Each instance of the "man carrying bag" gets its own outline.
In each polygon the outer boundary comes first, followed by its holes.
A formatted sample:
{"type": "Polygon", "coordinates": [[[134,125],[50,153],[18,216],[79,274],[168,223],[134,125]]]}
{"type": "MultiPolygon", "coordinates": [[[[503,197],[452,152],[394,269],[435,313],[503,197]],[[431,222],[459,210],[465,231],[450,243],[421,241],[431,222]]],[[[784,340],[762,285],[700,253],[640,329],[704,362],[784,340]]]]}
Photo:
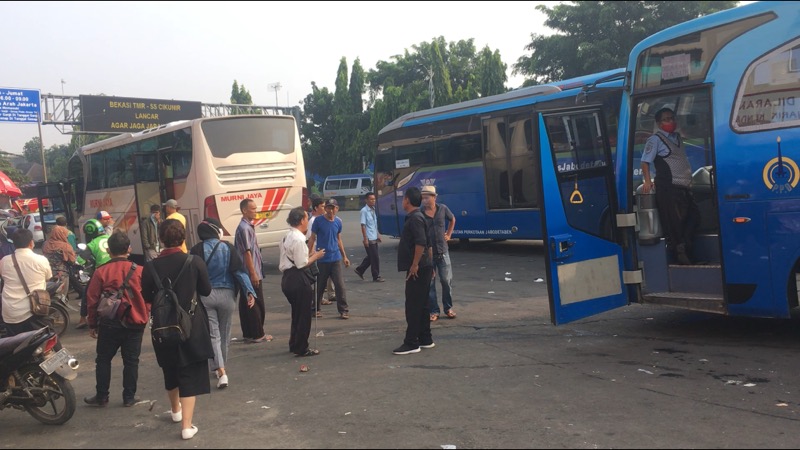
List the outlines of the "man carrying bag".
{"type": "Polygon", "coordinates": [[[125,232],[115,231],[108,240],[108,247],[112,260],[96,269],[87,288],[88,311],[88,321],[91,336],[97,339],[96,378],[96,395],[83,399],[87,404],[95,406],[105,406],[108,402],[111,377],[111,362],[117,351],[121,349],[123,364],[123,405],[129,407],[137,403],[138,399],[135,395],[137,390],[139,357],[144,330],[150,314],[150,305],[144,302],[141,291],[142,268],[129,261],[130,241],[125,232]],[[119,296],[120,304],[114,318],[98,316],[98,305],[105,294],[107,296],[113,293],[113,297],[119,296]]]}
{"type": "Polygon", "coordinates": [[[52,277],[52,272],[48,259],[33,252],[34,245],[32,231],[20,227],[11,236],[16,251],[0,260],[0,275],[4,283],[2,295],[2,310],[3,320],[10,335],[15,335],[23,332],[36,330],[49,325],[44,315],[34,314],[34,310],[41,309],[37,313],[48,311],[44,306],[40,307],[34,307],[35,297],[50,298],[46,294],[46,281],[52,277]]]}

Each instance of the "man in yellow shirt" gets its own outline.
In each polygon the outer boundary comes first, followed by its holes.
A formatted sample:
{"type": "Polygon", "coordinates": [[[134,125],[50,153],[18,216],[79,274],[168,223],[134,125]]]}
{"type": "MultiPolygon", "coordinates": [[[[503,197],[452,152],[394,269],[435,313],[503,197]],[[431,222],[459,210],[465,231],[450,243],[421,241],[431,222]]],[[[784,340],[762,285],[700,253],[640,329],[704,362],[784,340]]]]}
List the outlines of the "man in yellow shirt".
{"type": "MultiPolygon", "coordinates": [[[[166,220],[172,219],[179,220],[186,230],[186,218],[182,214],[178,212],[179,207],[178,202],[174,199],[170,199],[164,203],[165,210],[167,214],[166,220]]],[[[184,253],[189,253],[186,244],[185,240],[181,247],[181,248],[184,253]]]]}

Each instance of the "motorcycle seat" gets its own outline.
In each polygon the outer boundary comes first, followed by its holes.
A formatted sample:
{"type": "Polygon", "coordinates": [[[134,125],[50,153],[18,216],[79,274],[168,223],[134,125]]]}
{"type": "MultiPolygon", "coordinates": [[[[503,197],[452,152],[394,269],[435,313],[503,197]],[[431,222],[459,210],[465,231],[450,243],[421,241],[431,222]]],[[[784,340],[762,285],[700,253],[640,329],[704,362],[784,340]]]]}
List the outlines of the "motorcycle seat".
{"type": "Polygon", "coordinates": [[[0,358],[4,357],[9,354],[13,353],[19,346],[41,333],[46,333],[48,328],[42,328],[42,329],[21,333],[16,335],[0,339],[0,358]]]}

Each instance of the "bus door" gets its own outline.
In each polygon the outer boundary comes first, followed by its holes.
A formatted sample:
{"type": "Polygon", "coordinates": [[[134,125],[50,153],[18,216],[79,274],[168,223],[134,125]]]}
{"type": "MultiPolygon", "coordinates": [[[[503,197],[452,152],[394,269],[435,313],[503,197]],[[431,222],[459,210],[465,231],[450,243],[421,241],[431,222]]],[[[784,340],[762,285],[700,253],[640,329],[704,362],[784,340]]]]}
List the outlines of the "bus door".
{"type": "Polygon", "coordinates": [[[486,216],[486,225],[487,235],[496,238],[541,239],[540,223],[532,223],[530,209],[537,208],[538,194],[536,190],[540,183],[538,179],[539,172],[533,145],[534,136],[532,130],[533,116],[528,112],[483,120],[484,150],[484,161],[486,177],[486,205],[488,209],[486,216]]]}
{"type": "Polygon", "coordinates": [[[150,152],[146,153],[137,153],[133,154],[134,164],[134,189],[137,211],[137,216],[139,221],[140,239],[131,241],[132,249],[134,254],[143,254],[143,247],[141,237],[142,224],[144,220],[148,220],[150,216],[150,209],[151,205],[161,205],[165,199],[162,199],[162,189],[159,175],[163,172],[159,168],[159,153],[155,152],[150,152]]]}
{"type": "Polygon", "coordinates": [[[623,248],[615,239],[616,199],[611,151],[601,110],[597,108],[538,114],[542,184],[542,224],[546,248],[551,319],[557,325],[577,320],[628,304],[627,290],[623,285],[623,248]]]}
{"type": "Polygon", "coordinates": [[[40,220],[45,239],[47,239],[52,229],[56,224],[57,217],[62,216],[66,218],[68,224],[72,223],[74,219],[72,211],[67,200],[63,185],[58,182],[53,182],[49,183],[39,184],[36,187],[36,196],[39,207],[40,220]]]}

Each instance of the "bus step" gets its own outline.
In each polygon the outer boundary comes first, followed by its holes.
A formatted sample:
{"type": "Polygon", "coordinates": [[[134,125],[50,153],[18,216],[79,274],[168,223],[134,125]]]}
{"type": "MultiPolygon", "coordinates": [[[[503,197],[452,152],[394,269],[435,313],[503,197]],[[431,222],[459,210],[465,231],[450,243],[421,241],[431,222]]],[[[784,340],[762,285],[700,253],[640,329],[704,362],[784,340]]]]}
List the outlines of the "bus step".
{"type": "Polygon", "coordinates": [[[726,309],[723,296],[712,295],[694,292],[656,292],[658,293],[643,294],[642,303],[649,304],[656,304],[686,309],[716,313],[725,313],[726,309]]]}
{"type": "Polygon", "coordinates": [[[669,290],[673,292],[691,292],[703,295],[716,295],[721,296],[723,292],[721,269],[721,265],[717,264],[710,264],[706,265],[669,265],[669,290]]]}

